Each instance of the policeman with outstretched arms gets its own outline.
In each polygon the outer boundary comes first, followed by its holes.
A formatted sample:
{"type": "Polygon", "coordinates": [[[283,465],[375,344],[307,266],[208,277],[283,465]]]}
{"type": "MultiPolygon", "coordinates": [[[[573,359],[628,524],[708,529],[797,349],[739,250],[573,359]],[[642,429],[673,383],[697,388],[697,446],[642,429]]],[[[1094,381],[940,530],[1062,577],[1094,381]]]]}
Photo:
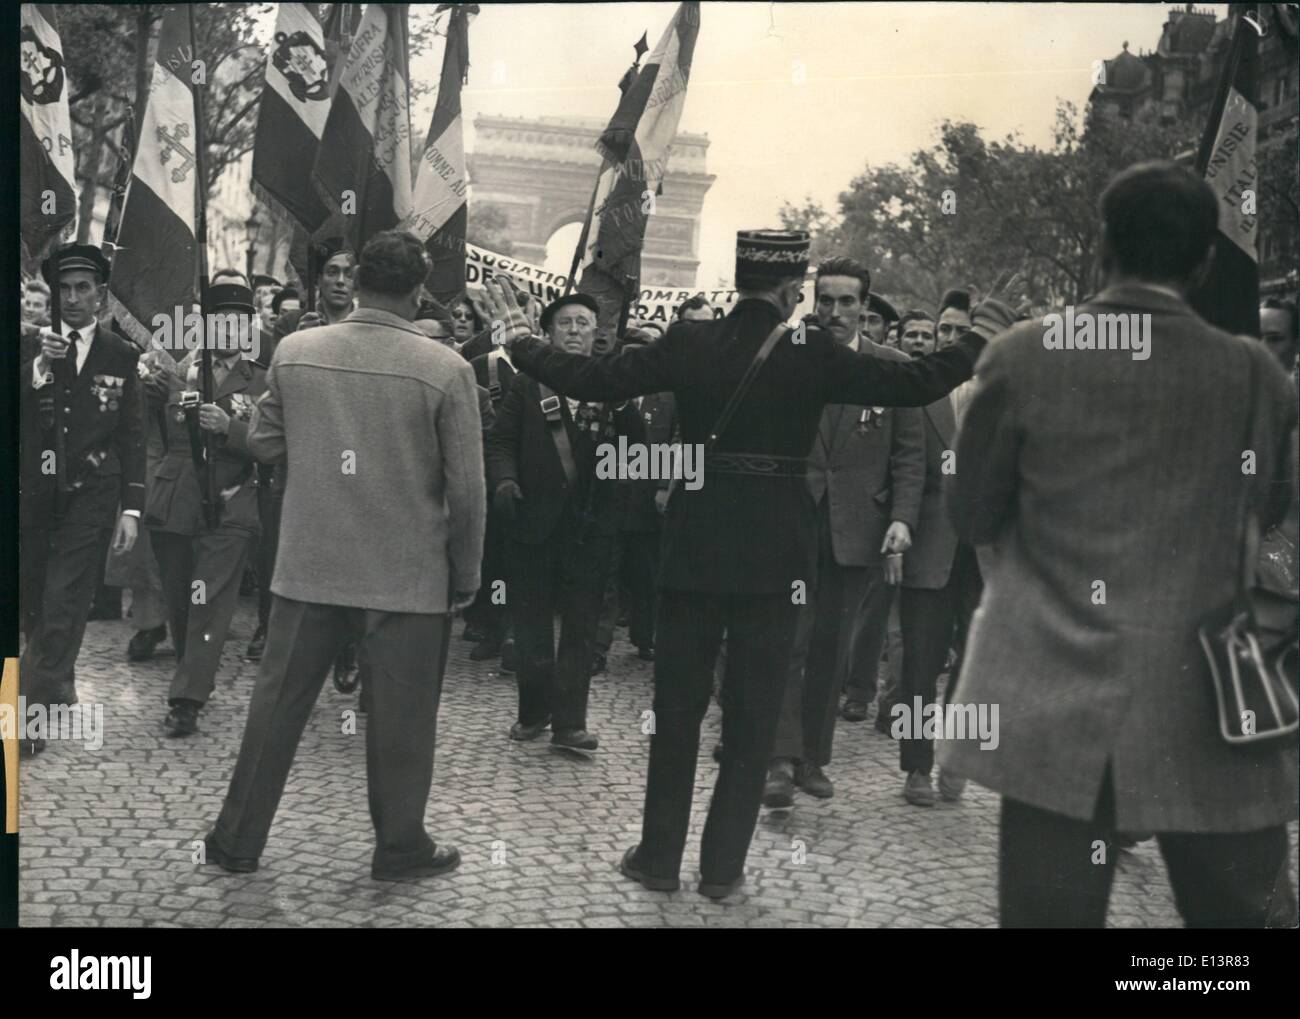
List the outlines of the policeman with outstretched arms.
{"type": "Polygon", "coordinates": [[[617,401],[668,390],[675,392],[683,443],[704,445],[703,484],[694,490],[677,485],[667,507],[660,570],[652,734],[641,842],[626,852],[619,867],[624,875],[653,890],[675,891],[688,829],[702,718],[708,706],[719,643],[726,632],[728,653],[722,693],[724,751],[701,843],[700,894],[721,899],[741,886],[779,713],[801,595],[813,585],[817,550],[814,508],[805,483],[805,464],[825,405],[925,406],[968,378],[985,341],[1013,321],[1009,308],[991,299],[976,310],[975,329],[946,350],[905,364],[854,352],[814,325],[786,327],[800,299],[809,257],[809,237],[804,232],[744,231],[737,236],[735,283],[739,299],[730,314],[716,321],[675,322],[661,342],[596,357],[564,353],[534,335],[511,290],[496,285],[489,288],[492,317],[502,323],[515,367],[555,390],[583,400],[617,401]]]}

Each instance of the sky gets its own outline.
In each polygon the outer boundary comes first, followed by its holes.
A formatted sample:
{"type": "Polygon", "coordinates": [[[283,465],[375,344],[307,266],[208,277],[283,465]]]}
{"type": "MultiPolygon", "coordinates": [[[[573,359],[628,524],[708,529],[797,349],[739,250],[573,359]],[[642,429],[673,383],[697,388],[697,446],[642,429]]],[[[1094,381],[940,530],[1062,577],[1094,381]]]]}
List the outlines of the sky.
{"type": "MultiPolygon", "coordinates": [[[[1017,131],[1026,143],[1049,145],[1058,97],[1083,106],[1092,87],[1093,61],[1117,55],[1126,40],[1133,52],[1154,50],[1170,4],[993,3],[704,3],[681,130],[709,135],[708,171],[716,176],[701,213],[700,287],[732,276],[735,231],[777,225],[780,205],[810,196],[829,208],[864,167],[898,161],[934,141],[944,118],[971,120],[994,138],[1017,131]]],[[[617,82],[633,58],[632,46],[644,30],[652,49],[677,8],[674,3],[486,4],[470,25],[470,79],[462,94],[468,151],[474,148],[474,115],[609,117],[618,102],[617,82]]],[[[412,79],[435,83],[441,65],[441,46],[412,60],[412,79]]],[[[412,110],[413,137],[422,143],[433,104],[428,96],[412,110]]],[[[1208,5],[1223,18],[1228,5],[1208,5]]]]}

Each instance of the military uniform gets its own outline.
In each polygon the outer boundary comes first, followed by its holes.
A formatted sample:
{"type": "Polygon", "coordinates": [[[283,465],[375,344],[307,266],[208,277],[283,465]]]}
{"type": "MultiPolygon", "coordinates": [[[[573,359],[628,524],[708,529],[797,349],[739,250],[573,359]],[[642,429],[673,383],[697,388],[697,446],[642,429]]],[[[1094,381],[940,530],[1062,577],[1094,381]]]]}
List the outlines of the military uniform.
{"type": "Polygon", "coordinates": [[[191,451],[191,428],[180,402],[189,369],[199,361],[198,351],[188,355],[153,393],[155,406],[165,391],[166,452],[151,481],[145,514],[159,566],[178,663],[169,691],[169,703],[175,706],[182,700],[201,707],[212,693],[221,653],[238,600],[239,585],[254,539],[260,531],[255,463],[248,449],[247,435],[253,404],[265,391],[265,370],[243,357],[225,365],[214,358],[213,402],[231,417],[228,434],[211,434],[218,518],[214,529],[204,517],[199,473],[191,451]]]}
{"type": "MultiPolygon", "coordinates": [[[[969,377],[984,340],[971,332],[940,353],[904,364],[851,351],[814,326],[800,336],[785,335],[776,345],[704,466],[703,485],[695,491],[679,485],[668,503],[659,576],[654,711],[642,840],[623,865],[664,888],[675,887],[688,829],[701,722],[708,706],[714,663],[724,630],[729,644],[722,692],[724,753],[701,844],[701,881],[711,887],[739,882],[757,816],[799,608],[793,596],[815,580],[818,526],[803,469],[826,404],[923,407],[969,377]]],[[[559,391],[585,399],[619,400],[669,390],[675,394],[683,443],[703,443],[766,337],[783,319],[777,305],[765,299],[747,297],[720,321],[674,323],[662,341],[599,357],[572,356],[527,336],[511,345],[515,366],[559,391]]],[[[742,237],[737,252],[737,277],[778,269],[786,280],[802,276],[807,267],[807,236],[742,237]]]]}
{"type": "Polygon", "coordinates": [[[486,469],[493,492],[505,481],[516,481],[524,495],[509,525],[510,551],[508,596],[518,645],[519,728],[540,727],[550,718],[554,735],[584,730],[595,632],[616,538],[626,506],[614,481],[594,477],[598,444],[626,435],[629,441],[643,441],[643,432],[633,406],[612,409],[580,403],[576,417],[564,396],[544,395],[535,381],[518,374],[497,410],[497,423],[488,439],[486,469]],[[575,474],[571,482],[551,431],[553,424],[566,430],[575,474]],[[553,624],[557,606],[562,617],[558,656],[554,647],[553,624]]]}
{"type": "MultiPolygon", "coordinates": [[[[24,362],[21,375],[21,497],[20,501],[22,613],[27,640],[20,668],[21,687],[29,703],[76,703],[75,667],[96,587],[119,510],[138,517],[143,504],[145,464],[142,405],[138,389],[138,348],[102,324],[93,322],[76,330],[64,321],[58,327],[60,334],[74,343],[62,365],[37,378],[34,357],[24,362]],[[57,427],[63,431],[65,491],[59,491],[52,469],[57,427]],[[55,421],[55,387],[59,389],[61,421],[55,421]]],[[[73,244],[55,254],[60,272],[86,269],[107,280],[108,262],[97,248],[73,244]]]]}

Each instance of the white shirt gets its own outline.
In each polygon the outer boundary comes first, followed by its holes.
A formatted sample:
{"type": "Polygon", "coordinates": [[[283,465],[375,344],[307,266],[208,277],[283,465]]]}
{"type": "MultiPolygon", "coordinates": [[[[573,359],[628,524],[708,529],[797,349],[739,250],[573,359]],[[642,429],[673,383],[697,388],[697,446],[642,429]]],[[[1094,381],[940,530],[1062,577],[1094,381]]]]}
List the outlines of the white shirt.
{"type": "MultiPolygon", "coordinates": [[[[78,333],[75,355],[76,360],[75,371],[79,375],[86,362],[90,348],[95,338],[98,323],[93,320],[90,324],[75,330],[65,322],[61,322],[60,334],[66,338],[74,331],[78,333]]],[[[39,373],[36,361],[33,361],[33,389],[40,389],[52,381],[52,374],[43,375],[39,373]]]]}

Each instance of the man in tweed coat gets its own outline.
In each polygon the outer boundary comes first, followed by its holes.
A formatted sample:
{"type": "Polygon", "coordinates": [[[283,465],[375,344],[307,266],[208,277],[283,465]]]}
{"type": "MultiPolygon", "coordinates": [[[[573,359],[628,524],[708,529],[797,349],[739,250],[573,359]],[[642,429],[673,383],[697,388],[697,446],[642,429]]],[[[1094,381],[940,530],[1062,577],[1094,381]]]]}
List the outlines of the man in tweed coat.
{"type": "Polygon", "coordinates": [[[950,512],[960,538],[984,548],[985,592],[973,623],[955,702],[1000,706],[1000,731],[996,749],[971,741],[941,741],[940,761],[1002,794],[1000,907],[1003,926],[1101,926],[1105,919],[1118,831],[1155,831],[1181,914],[1189,926],[1258,926],[1295,917],[1286,869],[1288,821],[1297,816],[1297,758],[1294,740],[1230,746],[1218,732],[1215,697],[1197,636],[1198,623],[1233,598],[1242,540],[1238,522],[1243,500],[1251,499],[1264,530],[1283,517],[1294,489],[1286,453],[1297,416],[1293,391],[1262,345],[1226,334],[1197,317],[1184,298],[1209,265],[1217,221],[1216,197],[1202,180],[1170,163],[1130,167],[1112,182],[1101,200],[1106,288],[1072,316],[1129,315],[1145,335],[1145,349],[1056,349],[1041,320],[1023,322],[989,344],[978,365],[976,387],[959,434],[950,512]],[[1245,472],[1243,442],[1249,422],[1256,472],[1245,472]]]}

